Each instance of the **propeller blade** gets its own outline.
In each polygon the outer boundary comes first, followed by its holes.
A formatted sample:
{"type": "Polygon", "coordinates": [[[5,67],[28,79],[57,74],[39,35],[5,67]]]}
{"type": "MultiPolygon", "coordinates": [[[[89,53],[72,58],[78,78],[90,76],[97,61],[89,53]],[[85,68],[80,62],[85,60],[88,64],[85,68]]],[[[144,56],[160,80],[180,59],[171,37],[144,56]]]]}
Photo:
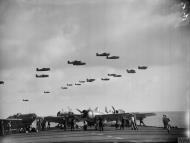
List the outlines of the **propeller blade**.
{"type": "Polygon", "coordinates": [[[115,114],[116,112],[116,111],[114,107],[112,105],[112,108],[114,112],[115,114]]]}
{"type": "Polygon", "coordinates": [[[78,112],[83,113],[81,110],[77,109],[76,109],[78,112]]]}

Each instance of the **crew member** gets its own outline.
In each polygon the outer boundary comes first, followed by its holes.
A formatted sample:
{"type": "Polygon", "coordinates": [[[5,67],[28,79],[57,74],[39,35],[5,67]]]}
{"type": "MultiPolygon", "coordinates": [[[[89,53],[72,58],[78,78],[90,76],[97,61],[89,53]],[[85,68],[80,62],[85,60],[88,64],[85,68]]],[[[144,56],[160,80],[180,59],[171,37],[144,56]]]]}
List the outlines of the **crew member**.
{"type": "Polygon", "coordinates": [[[125,121],[123,117],[122,116],[121,123],[120,129],[123,129],[124,131],[124,125],[125,121]]]}
{"type": "Polygon", "coordinates": [[[102,131],[103,131],[103,121],[101,117],[99,117],[99,130],[102,131]]]}
{"type": "Polygon", "coordinates": [[[144,121],[143,123],[143,118],[140,118],[140,127],[142,123],[143,126],[145,126],[144,121]]]}
{"type": "Polygon", "coordinates": [[[86,132],[87,128],[87,124],[88,125],[86,120],[84,120],[84,124],[83,128],[86,132]]]}
{"type": "Polygon", "coordinates": [[[74,123],[75,125],[74,120],[72,117],[71,122],[71,131],[75,130],[74,129],[74,123]]]}

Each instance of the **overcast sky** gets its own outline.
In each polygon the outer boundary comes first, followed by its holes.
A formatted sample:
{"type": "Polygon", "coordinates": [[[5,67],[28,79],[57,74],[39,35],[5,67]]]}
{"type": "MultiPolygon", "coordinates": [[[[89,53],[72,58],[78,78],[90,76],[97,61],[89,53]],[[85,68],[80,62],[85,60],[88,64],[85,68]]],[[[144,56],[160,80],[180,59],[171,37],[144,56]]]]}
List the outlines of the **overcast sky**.
{"type": "Polygon", "coordinates": [[[0,86],[0,117],[6,117],[12,114],[33,112],[41,116],[48,115],[54,115],[61,109],[67,110],[68,105],[75,113],[77,108],[82,109],[91,107],[93,110],[97,105],[103,112],[106,105],[111,110],[111,105],[128,112],[137,111],[141,112],[150,111],[178,111],[187,109],[187,99],[190,92],[189,84],[190,66],[190,27],[181,22],[180,4],[172,0],[163,1],[157,0],[60,0],[0,0],[0,80],[6,83],[0,86]],[[60,88],[68,83],[74,83],[80,80],[84,80],[87,78],[96,78],[96,81],[91,83],[84,83],[83,85],[70,87],[67,91],[60,88]],[[35,77],[37,67],[50,67],[51,71],[42,73],[48,73],[51,77],[42,79],[35,77]],[[120,59],[114,60],[108,60],[103,57],[96,57],[96,52],[109,52],[113,55],[120,56],[120,59]],[[67,60],[82,60],[88,64],[84,66],[73,66],[67,64],[67,60]],[[110,81],[101,81],[101,78],[106,78],[108,73],[122,74],[122,78],[111,78],[110,81]],[[148,66],[148,70],[137,70],[138,65],[144,65],[148,66]],[[137,74],[129,74],[125,71],[132,68],[136,70],[137,74]],[[50,91],[50,94],[44,94],[43,91],[50,91]],[[29,102],[23,102],[22,99],[29,99],[29,102]]]}

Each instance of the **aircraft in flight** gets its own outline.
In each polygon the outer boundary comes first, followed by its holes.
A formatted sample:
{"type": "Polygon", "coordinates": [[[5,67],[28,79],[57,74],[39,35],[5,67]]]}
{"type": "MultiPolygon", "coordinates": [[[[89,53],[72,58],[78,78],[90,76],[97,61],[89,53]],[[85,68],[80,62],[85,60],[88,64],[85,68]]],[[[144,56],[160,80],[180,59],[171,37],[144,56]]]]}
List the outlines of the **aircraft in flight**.
{"type": "Polygon", "coordinates": [[[36,78],[44,78],[49,77],[49,75],[45,75],[45,74],[40,75],[36,74],[36,78]]]}
{"type": "Polygon", "coordinates": [[[113,77],[121,77],[122,75],[115,74],[113,77]]]}
{"type": "Polygon", "coordinates": [[[106,74],[109,76],[115,76],[117,74],[106,74]]]}
{"type": "Polygon", "coordinates": [[[94,79],[88,79],[87,77],[86,82],[92,82],[96,80],[94,79]]]}
{"type": "Polygon", "coordinates": [[[122,75],[116,74],[108,74],[108,76],[119,77],[123,76],[122,75]]]}
{"type": "Polygon", "coordinates": [[[50,68],[36,68],[36,71],[50,71],[50,68]]]}
{"type": "Polygon", "coordinates": [[[31,131],[35,131],[35,132],[39,131],[36,129],[38,128],[32,127],[32,130],[30,130],[29,131],[28,126],[29,128],[36,119],[40,119],[40,117],[37,117],[37,115],[33,113],[26,114],[22,114],[18,113],[17,114],[7,117],[9,118],[4,119],[0,119],[0,121],[2,121],[5,126],[9,123],[11,123],[11,129],[15,130],[19,132],[21,132],[21,129],[23,129],[22,132],[31,131]]]}
{"type": "Polygon", "coordinates": [[[96,53],[96,56],[109,56],[111,54],[109,53],[104,52],[102,53],[96,53]]]}
{"type": "Polygon", "coordinates": [[[82,84],[76,83],[74,84],[76,85],[80,85],[82,84]]]}
{"type": "Polygon", "coordinates": [[[51,93],[48,91],[44,91],[45,95],[47,93],[51,93]]]}
{"type": "Polygon", "coordinates": [[[87,64],[81,61],[73,60],[75,61],[68,61],[68,64],[72,64],[77,66],[78,65],[85,65],[87,64]]]}
{"type": "Polygon", "coordinates": [[[61,87],[61,89],[69,89],[66,87],[61,87]]]}
{"type": "Polygon", "coordinates": [[[72,86],[72,84],[67,83],[67,86],[72,86]]]}
{"type": "Polygon", "coordinates": [[[144,70],[148,68],[147,66],[138,66],[138,69],[140,69],[144,70]]]}
{"type": "Polygon", "coordinates": [[[108,78],[101,78],[101,80],[106,81],[111,80],[108,78]]]}
{"type": "Polygon", "coordinates": [[[85,83],[85,81],[80,80],[79,82],[81,83],[85,83]]]}
{"type": "Polygon", "coordinates": [[[137,72],[133,69],[127,70],[129,69],[125,70],[128,72],[126,73],[135,73],[137,72]]]}
{"type": "Polygon", "coordinates": [[[0,84],[4,84],[4,81],[0,81],[0,84]]]}
{"type": "Polygon", "coordinates": [[[24,102],[28,102],[30,100],[26,99],[21,100],[24,102]]]}
{"type": "Polygon", "coordinates": [[[119,59],[119,56],[107,56],[106,59],[119,59]]]}

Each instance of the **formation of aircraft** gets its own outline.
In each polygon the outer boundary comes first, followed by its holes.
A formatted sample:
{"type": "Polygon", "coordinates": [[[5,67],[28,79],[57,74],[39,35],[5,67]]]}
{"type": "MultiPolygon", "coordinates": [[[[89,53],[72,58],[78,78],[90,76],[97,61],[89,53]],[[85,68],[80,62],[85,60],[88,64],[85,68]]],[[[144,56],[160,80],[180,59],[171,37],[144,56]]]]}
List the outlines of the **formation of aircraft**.
{"type": "Polygon", "coordinates": [[[36,71],[50,71],[50,68],[36,68],[36,71]]]}
{"type": "Polygon", "coordinates": [[[0,81],[0,84],[4,84],[4,81],[0,81]]]}
{"type": "Polygon", "coordinates": [[[109,53],[104,52],[102,53],[96,53],[96,56],[109,56],[111,54],[109,53]]]}
{"type": "Polygon", "coordinates": [[[75,61],[70,61],[66,62],[69,64],[78,65],[86,65],[86,63],[81,61],[73,60],[75,61]]]}
{"type": "Polygon", "coordinates": [[[36,78],[44,78],[49,77],[49,75],[43,74],[40,75],[36,74],[36,78]]]}
{"type": "Polygon", "coordinates": [[[30,100],[26,99],[21,100],[24,102],[28,102],[30,100]]]}
{"type": "Polygon", "coordinates": [[[137,72],[133,69],[127,70],[129,69],[125,70],[128,72],[126,73],[135,73],[137,72]]]}
{"type": "Polygon", "coordinates": [[[144,70],[148,68],[147,66],[138,66],[138,69],[140,69],[144,70]]]}

